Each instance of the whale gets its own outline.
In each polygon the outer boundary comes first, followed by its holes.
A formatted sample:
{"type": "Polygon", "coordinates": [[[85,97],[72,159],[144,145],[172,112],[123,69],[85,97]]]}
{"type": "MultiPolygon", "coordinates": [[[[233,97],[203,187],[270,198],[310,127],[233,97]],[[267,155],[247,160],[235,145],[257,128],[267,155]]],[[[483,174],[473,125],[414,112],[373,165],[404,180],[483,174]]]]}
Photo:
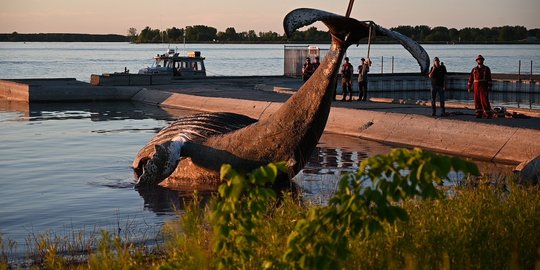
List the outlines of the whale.
{"type": "Polygon", "coordinates": [[[197,114],[177,119],[157,133],[138,153],[132,164],[136,180],[136,186],[161,186],[176,189],[214,189],[220,184],[220,169],[223,164],[230,164],[236,171],[249,172],[258,167],[273,162],[286,161],[287,172],[279,175],[276,181],[286,183],[302,170],[316,146],[324,130],[330,111],[338,73],[347,48],[354,44],[358,45],[363,40],[368,37],[370,31],[396,40],[417,60],[422,74],[427,74],[430,62],[427,52],[415,41],[397,32],[389,30],[370,21],[363,21],[317,9],[299,8],[288,13],[283,20],[284,33],[289,37],[298,29],[318,21],[322,22],[329,30],[331,37],[331,44],[326,56],[312,76],[274,113],[262,119],[255,119],[239,114],[226,112],[197,114]]]}

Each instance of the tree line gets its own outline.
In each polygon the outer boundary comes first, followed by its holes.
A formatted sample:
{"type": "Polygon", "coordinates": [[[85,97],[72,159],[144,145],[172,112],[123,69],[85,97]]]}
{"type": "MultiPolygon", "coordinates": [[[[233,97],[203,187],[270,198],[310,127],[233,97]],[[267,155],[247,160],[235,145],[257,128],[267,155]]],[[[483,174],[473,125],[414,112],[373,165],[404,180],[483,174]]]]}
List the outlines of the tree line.
{"type": "MultiPolygon", "coordinates": [[[[45,42],[49,41],[60,42],[117,42],[150,43],[180,43],[184,42],[193,43],[323,43],[330,43],[330,37],[327,31],[322,31],[312,26],[303,31],[296,31],[289,39],[284,35],[272,31],[262,32],[256,32],[252,30],[241,32],[237,32],[234,27],[228,27],[223,31],[219,31],[214,27],[202,25],[195,25],[182,28],[172,27],[165,30],[153,29],[147,26],[139,33],[136,28],[129,28],[126,35],[60,34],[55,33],[21,34],[14,32],[10,34],[0,34],[0,41],[25,42],[45,42]]],[[[441,26],[431,27],[424,25],[418,26],[401,26],[389,28],[422,43],[540,43],[540,28],[528,29],[523,26],[511,26],[475,28],[468,27],[463,29],[449,28],[441,26]]],[[[394,42],[384,37],[377,37],[373,42],[394,42]]]]}
{"type": "MultiPolygon", "coordinates": [[[[196,25],[183,28],[169,28],[164,31],[157,29],[152,29],[147,26],[138,34],[136,28],[130,28],[128,36],[131,42],[140,43],[165,42],[167,43],[188,42],[245,42],[249,43],[264,42],[279,42],[283,43],[292,42],[304,43],[308,42],[313,43],[330,43],[330,36],[327,31],[321,31],[314,27],[310,27],[303,31],[296,31],[289,39],[284,35],[272,31],[256,33],[253,29],[246,32],[237,32],[234,27],[230,27],[223,31],[218,32],[216,28],[202,25],[196,25]]],[[[540,28],[528,29],[522,26],[511,26],[476,28],[467,27],[459,30],[454,28],[449,28],[441,26],[432,28],[428,26],[423,25],[419,26],[401,26],[390,28],[421,43],[508,43],[517,42],[540,43],[540,28]]],[[[380,42],[391,41],[384,37],[378,37],[376,40],[380,42]]]]}

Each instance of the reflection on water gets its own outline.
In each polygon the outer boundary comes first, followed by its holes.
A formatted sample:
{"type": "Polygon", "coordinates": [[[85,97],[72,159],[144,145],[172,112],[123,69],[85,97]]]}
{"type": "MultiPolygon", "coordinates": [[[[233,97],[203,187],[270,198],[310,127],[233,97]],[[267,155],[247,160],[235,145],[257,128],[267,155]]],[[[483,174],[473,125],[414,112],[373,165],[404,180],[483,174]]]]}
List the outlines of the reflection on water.
{"type": "MultiPolygon", "coordinates": [[[[172,190],[160,186],[156,187],[137,187],[136,190],[143,199],[145,209],[152,211],[159,215],[168,215],[184,208],[194,202],[194,193],[190,190],[185,191],[177,190],[172,190]]],[[[198,199],[201,204],[206,205],[215,193],[208,191],[198,191],[197,194],[198,199]]]]}

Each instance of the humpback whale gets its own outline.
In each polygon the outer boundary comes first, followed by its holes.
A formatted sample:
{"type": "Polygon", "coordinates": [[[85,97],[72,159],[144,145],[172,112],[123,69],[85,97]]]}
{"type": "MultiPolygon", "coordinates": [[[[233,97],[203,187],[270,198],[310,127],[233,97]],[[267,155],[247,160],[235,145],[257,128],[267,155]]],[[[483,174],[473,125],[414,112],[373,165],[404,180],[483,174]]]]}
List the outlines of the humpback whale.
{"type": "Polygon", "coordinates": [[[164,128],[139,151],[132,165],[137,179],[136,186],[146,186],[159,185],[172,188],[189,188],[200,189],[216,187],[220,180],[220,165],[227,163],[239,171],[248,171],[271,162],[286,161],[288,166],[288,174],[279,176],[278,180],[283,182],[295,176],[305,165],[323,133],[330,111],[335,83],[342,59],[348,47],[359,42],[368,36],[370,27],[379,35],[385,35],[398,41],[415,57],[419,64],[421,73],[427,74],[429,66],[429,57],[425,51],[418,43],[396,32],[384,28],[372,22],[361,21],[351,18],[316,9],[301,8],[289,12],[285,17],[283,23],[286,35],[290,36],[298,28],[320,21],[328,27],[331,37],[331,46],[325,58],[311,78],[274,113],[266,118],[259,120],[233,113],[205,113],[181,118],[164,128]]]}

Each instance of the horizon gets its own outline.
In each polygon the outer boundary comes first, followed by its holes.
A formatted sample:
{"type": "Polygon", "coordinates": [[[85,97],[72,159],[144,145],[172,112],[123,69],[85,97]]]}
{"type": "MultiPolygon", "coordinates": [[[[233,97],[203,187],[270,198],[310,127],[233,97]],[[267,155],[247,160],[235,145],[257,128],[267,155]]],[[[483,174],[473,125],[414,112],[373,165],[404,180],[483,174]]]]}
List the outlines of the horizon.
{"type": "MultiPolygon", "coordinates": [[[[150,3],[138,0],[112,2],[101,0],[85,2],[54,0],[45,1],[35,0],[23,0],[15,1],[2,0],[2,6],[0,13],[0,33],[11,33],[15,32],[23,34],[44,33],[113,34],[126,35],[129,28],[136,28],[139,32],[147,26],[153,29],[165,30],[173,27],[182,28],[186,26],[203,25],[215,27],[219,32],[233,26],[237,32],[246,32],[252,30],[259,32],[273,31],[279,34],[283,34],[282,21],[284,16],[291,10],[301,7],[315,8],[339,14],[345,14],[349,1],[325,1],[321,0],[284,2],[280,5],[273,3],[241,0],[231,1],[235,4],[213,0],[201,2],[193,5],[185,5],[169,0],[157,0],[150,3]],[[178,12],[171,12],[174,7],[178,5],[178,12]]],[[[460,0],[449,3],[424,2],[419,0],[412,0],[405,3],[395,0],[383,0],[367,3],[360,1],[356,1],[350,16],[359,20],[372,20],[385,28],[426,25],[432,28],[439,26],[456,29],[513,26],[522,26],[528,29],[540,28],[540,22],[537,18],[537,12],[540,8],[540,0],[517,0],[512,2],[499,0],[489,0],[481,2],[471,2],[460,0]]],[[[320,23],[314,23],[317,29],[325,31],[326,27],[320,23]]]]}
{"type": "MultiPolygon", "coordinates": [[[[103,35],[117,35],[129,37],[129,33],[93,33],[71,32],[22,32],[14,31],[12,32],[0,32],[0,34],[13,34],[13,33],[25,35],[53,34],[61,34],[84,35],[96,35],[94,36],[103,35]]],[[[175,27],[179,29],[183,29],[185,27],[173,26],[168,26],[162,29],[158,28],[151,28],[152,30],[156,30],[164,31],[170,28],[175,27]]],[[[492,26],[486,28],[493,28],[509,26],[512,27],[520,27],[523,25],[502,25],[498,26],[492,26]]],[[[485,27],[464,27],[462,28],[457,28],[458,32],[466,28],[481,29],[485,27]]],[[[448,29],[453,29],[452,27],[448,27],[443,25],[436,26],[427,26],[432,29],[435,27],[445,27],[448,29]]],[[[424,25],[399,25],[402,26],[409,26],[413,27],[422,26],[426,26],[424,25]]],[[[238,33],[245,32],[237,30],[235,26],[228,26],[234,28],[238,33]]],[[[140,31],[144,29],[146,26],[140,29],[137,29],[137,34],[140,34],[140,31]]],[[[536,29],[540,29],[540,28],[527,28],[526,27],[527,31],[536,29]]],[[[223,32],[227,29],[217,29],[218,32],[223,32]]],[[[263,31],[257,31],[257,29],[249,29],[257,32],[265,32],[263,31]]],[[[326,31],[318,27],[317,30],[322,31],[326,31]]],[[[209,27],[213,27],[215,26],[209,25],[203,25],[209,27]]],[[[277,32],[278,34],[283,35],[284,33],[277,32]]],[[[195,26],[194,24],[190,26],[195,26]]],[[[393,27],[398,27],[397,25],[393,27]]],[[[246,32],[250,30],[244,31],[246,32]]]]}

